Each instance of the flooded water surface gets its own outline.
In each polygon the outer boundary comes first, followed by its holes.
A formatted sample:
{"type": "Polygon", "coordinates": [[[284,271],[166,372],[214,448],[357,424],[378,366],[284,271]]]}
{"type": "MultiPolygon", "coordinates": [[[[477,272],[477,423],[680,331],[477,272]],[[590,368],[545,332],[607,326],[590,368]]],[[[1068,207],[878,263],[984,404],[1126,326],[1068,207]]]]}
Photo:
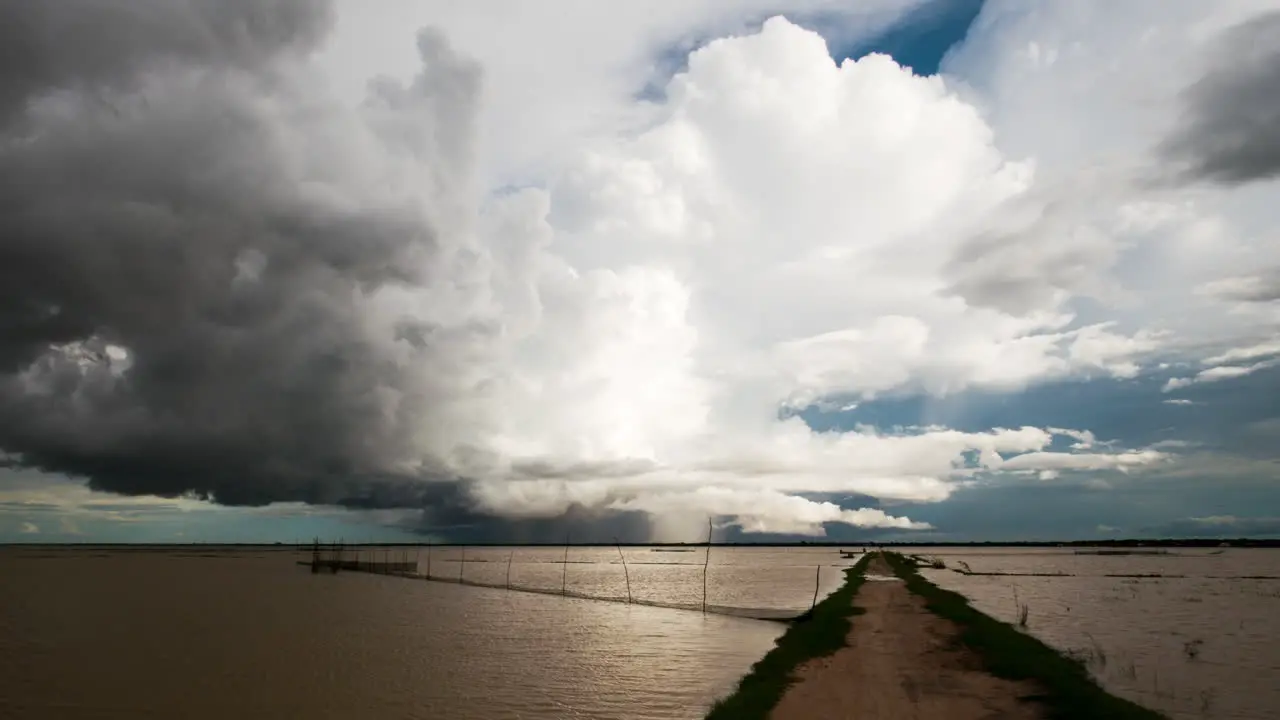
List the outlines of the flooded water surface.
{"type": "Polygon", "coordinates": [[[1026,630],[1051,645],[1081,658],[1108,691],[1178,719],[1269,720],[1280,716],[1280,550],[1172,550],[1165,554],[1103,555],[1078,553],[1074,550],[1000,550],[939,549],[914,552],[941,560],[948,569],[922,571],[934,583],[970,597],[976,609],[1016,625],[1025,606],[1026,630]]]}
{"type": "MultiPolygon", "coordinates": [[[[312,553],[283,550],[30,548],[0,549],[0,718],[429,718],[494,719],[625,718],[639,720],[698,718],[768,651],[785,625],[755,618],[797,615],[843,582],[841,567],[854,563],[831,548],[713,548],[707,567],[703,615],[703,550],[575,548],[507,548],[360,549],[344,556],[365,561],[416,561],[419,579],[348,572],[315,575],[296,563],[312,553]]],[[[1082,555],[1071,549],[911,549],[946,566],[923,571],[931,581],[970,597],[977,609],[1016,625],[1025,607],[1027,631],[1083,660],[1108,690],[1178,719],[1262,720],[1280,717],[1280,550],[1178,550],[1156,555],[1082,555]]]]}
{"type": "MultiPolygon", "coordinates": [[[[835,548],[714,548],[708,558],[702,549],[646,548],[571,548],[567,556],[562,548],[470,548],[447,547],[415,552],[413,557],[423,577],[492,586],[555,593],[563,592],[580,597],[636,602],[674,608],[702,610],[704,562],[706,574],[706,608],[712,612],[758,618],[792,618],[810,608],[816,595],[820,599],[844,584],[842,568],[857,561],[841,557],[835,548]]],[[[375,551],[361,555],[376,560],[381,556],[375,551]]],[[[395,560],[394,550],[383,555],[395,560]]]]}
{"type": "MultiPolygon", "coordinates": [[[[12,548],[0,550],[5,591],[0,594],[0,718],[439,718],[482,719],[621,718],[651,720],[701,717],[714,698],[726,694],[784,630],[782,623],[625,603],[627,576],[637,598],[693,607],[702,605],[702,553],[668,553],[628,547],[626,572],[615,549],[572,549],[567,565],[560,550],[536,548],[470,550],[465,567],[458,548],[436,548],[431,555],[431,575],[505,584],[509,561],[513,584],[612,597],[613,602],[348,572],[314,575],[295,562],[310,555],[287,551],[229,551],[12,548]]],[[[714,550],[708,572],[708,605],[798,612],[810,607],[817,578],[822,595],[843,582],[835,550],[714,550]]],[[[425,575],[426,551],[417,558],[425,575]]],[[[409,552],[390,548],[381,557],[409,552]]]]}

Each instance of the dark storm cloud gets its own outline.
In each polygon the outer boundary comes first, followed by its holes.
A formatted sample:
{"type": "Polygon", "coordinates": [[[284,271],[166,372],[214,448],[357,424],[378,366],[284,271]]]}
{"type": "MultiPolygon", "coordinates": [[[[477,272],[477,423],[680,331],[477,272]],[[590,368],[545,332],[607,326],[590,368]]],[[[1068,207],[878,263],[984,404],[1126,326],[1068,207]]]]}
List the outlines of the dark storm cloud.
{"type": "Polygon", "coordinates": [[[559,464],[547,461],[521,461],[513,463],[511,470],[514,476],[536,479],[577,480],[599,478],[627,478],[653,471],[657,467],[652,461],[641,459],[625,459],[627,460],[590,462],[567,464],[559,464]]]}
{"type": "Polygon", "coordinates": [[[1232,28],[1216,44],[1214,61],[1207,72],[1185,92],[1185,116],[1177,133],[1163,144],[1162,150],[1167,159],[1184,166],[1185,176],[1231,185],[1273,178],[1280,175],[1280,12],[1272,12],[1232,28]]]}
{"type": "Polygon", "coordinates": [[[418,39],[424,69],[410,86],[379,80],[362,109],[339,108],[322,94],[300,60],[327,32],[332,10],[316,0],[55,0],[0,0],[0,416],[0,445],[9,463],[88,478],[94,488],[129,494],[179,495],[190,491],[232,505],[292,500],[371,507],[415,507],[437,501],[462,502],[448,472],[423,449],[434,416],[465,393],[450,379],[494,330],[463,312],[449,312],[477,264],[464,247],[442,238],[435,205],[447,205],[450,180],[467,165],[479,72],[431,32],[418,39]],[[366,163],[348,156],[377,144],[380,164],[412,156],[432,182],[413,183],[415,192],[355,198],[366,163]],[[411,311],[378,295],[385,290],[415,293],[411,311]],[[365,140],[345,149],[335,146],[361,131],[365,140]]]}
{"type": "Polygon", "coordinates": [[[57,90],[120,89],[128,86],[138,75],[164,61],[258,67],[277,54],[310,48],[323,36],[331,21],[332,9],[326,0],[255,0],[251,2],[227,2],[216,0],[58,0],[52,3],[27,0],[0,0],[0,118],[17,110],[33,96],[57,90]]]}
{"type": "Polygon", "coordinates": [[[454,542],[487,543],[560,543],[568,539],[575,543],[609,544],[616,538],[622,542],[646,542],[652,539],[652,526],[650,516],[642,511],[624,511],[590,508],[575,504],[560,516],[543,518],[500,518],[473,509],[462,497],[461,502],[447,505],[436,505],[424,510],[423,517],[411,528],[417,532],[438,537],[443,536],[454,542]]]}

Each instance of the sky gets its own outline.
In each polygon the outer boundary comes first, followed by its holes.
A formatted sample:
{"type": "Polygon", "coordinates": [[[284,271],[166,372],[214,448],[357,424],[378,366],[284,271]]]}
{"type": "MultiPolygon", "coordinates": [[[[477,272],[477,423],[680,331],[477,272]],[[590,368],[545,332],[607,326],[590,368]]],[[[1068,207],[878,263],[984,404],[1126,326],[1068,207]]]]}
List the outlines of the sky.
{"type": "Polygon", "coordinates": [[[0,2],[0,41],[12,56],[0,69],[0,542],[289,542],[300,540],[479,542],[701,540],[711,517],[717,540],[1049,540],[1152,536],[1280,536],[1280,0],[1075,0],[699,0],[635,2],[180,0],[0,2]]]}

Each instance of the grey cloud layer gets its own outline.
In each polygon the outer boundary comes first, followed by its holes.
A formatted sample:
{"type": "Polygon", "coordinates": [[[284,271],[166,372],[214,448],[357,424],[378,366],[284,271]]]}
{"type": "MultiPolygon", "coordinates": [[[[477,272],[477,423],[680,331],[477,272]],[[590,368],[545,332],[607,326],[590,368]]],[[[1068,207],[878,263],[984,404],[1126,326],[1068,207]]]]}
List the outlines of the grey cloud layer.
{"type": "Polygon", "coordinates": [[[280,53],[311,49],[324,35],[332,20],[331,6],[322,0],[260,0],[232,3],[196,0],[63,0],[56,2],[28,2],[24,0],[0,0],[0,48],[4,48],[0,71],[0,111],[7,115],[21,107],[34,95],[54,90],[125,89],[142,73],[162,62],[205,63],[254,69],[280,53]]]}
{"type": "Polygon", "coordinates": [[[385,202],[348,196],[345,175],[361,169],[322,140],[348,136],[346,110],[329,104],[299,60],[324,34],[332,19],[329,5],[311,0],[51,2],[0,1],[0,161],[0,446],[26,466],[90,477],[94,487],[123,493],[169,495],[193,492],[235,505],[297,500],[387,508],[456,498],[458,488],[421,479],[451,480],[419,452],[433,412],[464,392],[438,377],[466,362],[466,351],[493,330],[471,316],[449,317],[433,287],[463,283],[476,264],[464,247],[442,240],[437,218],[446,215],[452,177],[466,167],[479,70],[454,56],[441,38],[428,32],[419,38],[424,70],[411,86],[380,80],[358,119],[387,156],[411,155],[434,172],[425,200],[391,192],[385,202]],[[406,310],[378,295],[399,289],[423,307],[406,310]],[[394,329],[376,334],[369,325],[375,315],[394,329]]]}
{"type": "Polygon", "coordinates": [[[1237,184],[1280,176],[1280,12],[1272,12],[1232,28],[1215,45],[1215,64],[1185,92],[1186,110],[1183,126],[1162,148],[1167,157],[1186,166],[1186,175],[1226,184],[1237,184]]]}

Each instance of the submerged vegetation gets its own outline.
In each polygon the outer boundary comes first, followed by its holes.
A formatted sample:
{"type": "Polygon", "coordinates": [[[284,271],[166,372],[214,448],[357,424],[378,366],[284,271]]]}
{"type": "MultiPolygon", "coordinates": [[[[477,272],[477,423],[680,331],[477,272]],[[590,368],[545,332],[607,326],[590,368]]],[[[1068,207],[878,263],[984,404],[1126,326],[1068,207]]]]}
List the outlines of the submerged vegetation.
{"type": "Polygon", "coordinates": [[[1021,602],[1018,598],[1016,586],[1013,586],[1013,592],[1014,600],[1017,611],[1017,620],[1019,628],[1024,630],[1028,627],[1029,604],[1021,602]]]}
{"type": "Polygon", "coordinates": [[[864,611],[853,606],[852,600],[863,581],[863,573],[872,556],[867,553],[852,567],[845,570],[846,578],[845,584],[795,621],[778,641],[773,649],[754,665],[732,694],[716,702],[706,716],[706,720],[765,720],[793,682],[795,669],[808,660],[833,654],[846,645],[846,639],[851,628],[851,617],[864,611]]]}
{"type": "MultiPolygon", "coordinates": [[[[964,596],[938,587],[920,575],[915,561],[900,554],[885,552],[885,559],[910,591],[925,599],[928,610],[957,624],[960,630],[958,641],[970,649],[981,659],[986,670],[996,676],[1017,681],[1029,681],[1039,685],[1045,693],[1035,699],[1044,705],[1049,717],[1062,719],[1157,720],[1163,715],[1107,693],[1096,684],[1082,661],[1064,655],[1011,625],[994,619],[974,609],[964,596]]],[[[1020,625],[1025,626],[1025,614],[1020,610],[1020,625]]]]}

